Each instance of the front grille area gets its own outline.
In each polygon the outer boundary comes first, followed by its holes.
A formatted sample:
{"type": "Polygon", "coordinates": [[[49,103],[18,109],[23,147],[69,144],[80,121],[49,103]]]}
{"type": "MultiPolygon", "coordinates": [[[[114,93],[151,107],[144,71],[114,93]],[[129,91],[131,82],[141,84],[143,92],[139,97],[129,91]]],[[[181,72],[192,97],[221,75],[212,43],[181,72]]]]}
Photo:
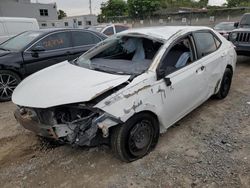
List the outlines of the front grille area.
{"type": "Polygon", "coordinates": [[[250,32],[242,32],[237,34],[237,38],[236,41],[240,43],[250,43],[250,32]]]}

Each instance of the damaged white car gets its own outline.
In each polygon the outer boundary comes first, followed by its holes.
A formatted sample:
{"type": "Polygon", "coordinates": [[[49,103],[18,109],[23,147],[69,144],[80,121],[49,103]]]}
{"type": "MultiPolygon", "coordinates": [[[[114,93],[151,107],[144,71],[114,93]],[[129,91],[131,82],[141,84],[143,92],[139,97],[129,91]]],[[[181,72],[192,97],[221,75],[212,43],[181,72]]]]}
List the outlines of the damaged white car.
{"type": "Polygon", "coordinates": [[[172,125],[203,103],[213,95],[220,99],[225,98],[228,94],[236,63],[236,54],[233,45],[218,33],[206,27],[157,27],[129,30],[108,39],[98,45],[74,61],[61,63],[43,70],[25,79],[15,90],[12,99],[18,107],[14,116],[23,127],[34,132],[38,135],[74,145],[83,146],[95,146],[99,144],[109,144],[119,158],[125,161],[134,161],[146,155],[156,146],[160,133],[164,132],[172,125]]]}

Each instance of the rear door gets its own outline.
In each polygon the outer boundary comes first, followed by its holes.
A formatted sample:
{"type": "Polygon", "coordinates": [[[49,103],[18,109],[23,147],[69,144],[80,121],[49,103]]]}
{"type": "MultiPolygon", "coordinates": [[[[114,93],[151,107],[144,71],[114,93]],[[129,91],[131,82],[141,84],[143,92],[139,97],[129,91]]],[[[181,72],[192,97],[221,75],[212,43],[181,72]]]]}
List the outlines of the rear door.
{"type": "Polygon", "coordinates": [[[217,36],[209,31],[199,31],[194,33],[193,32],[194,39],[196,44],[198,57],[201,60],[204,67],[206,78],[205,76],[207,83],[208,87],[206,88],[207,96],[208,97],[213,94],[214,94],[216,87],[219,85],[221,77],[222,77],[221,73],[222,73],[223,62],[225,61],[226,55],[224,52],[221,55],[221,51],[217,50],[221,47],[221,42],[217,36]]]}
{"type": "Polygon", "coordinates": [[[72,49],[72,42],[71,33],[68,31],[64,31],[62,32],[58,32],[50,34],[41,39],[36,42],[28,49],[23,53],[24,63],[25,70],[27,75],[31,74],[42,69],[63,61],[70,59],[70,57],[72,49]],[[44,51],[36,52],[32,51],[35,47],[40,47],[44,49],[44,51]]]}
{"type": "Polygon", "coordinates": [[[101,41],[101,38],[96,35],[95,33],[87,31],[73,31],[72,34],[73,46],[72,53],[70,57],[71,61],[72,60],[78,57],[88,50],[93,47],[99,42],[101,41]]]}

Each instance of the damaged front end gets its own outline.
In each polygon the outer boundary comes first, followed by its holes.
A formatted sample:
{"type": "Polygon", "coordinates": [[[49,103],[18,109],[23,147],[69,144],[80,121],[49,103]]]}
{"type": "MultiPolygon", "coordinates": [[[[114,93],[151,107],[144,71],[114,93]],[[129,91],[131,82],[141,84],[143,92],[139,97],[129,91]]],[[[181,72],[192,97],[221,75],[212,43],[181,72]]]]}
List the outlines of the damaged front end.
{"type": "Polygon", "coordinates": [[[36,133],[38,135],[60,141],[60,142],[67,143],[74,145],[83,146],[94,146],[99,144],[108,143],[109,132],[109,128],[116,125],[122,123],[121,121],[102,111],[102,110],[86,106],[85,104],[77,104],[73,105],[65,105],[60,107],[56,107],[47,109],[43,109],[19,107],[15,112],[15,117],[17,120],[24,128],[36,133]]]}

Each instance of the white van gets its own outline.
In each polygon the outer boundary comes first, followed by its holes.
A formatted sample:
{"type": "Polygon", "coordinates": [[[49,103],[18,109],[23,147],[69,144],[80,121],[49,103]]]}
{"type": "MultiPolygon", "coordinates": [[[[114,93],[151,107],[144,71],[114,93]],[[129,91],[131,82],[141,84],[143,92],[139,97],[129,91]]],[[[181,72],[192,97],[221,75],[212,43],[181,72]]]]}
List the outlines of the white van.
{"type": "Polygon", "coordinates": [[[7,40],[8,39],[22,32],[29,30],[38,30],[39,28],[39,26],[37,20],[32,18],[23,18],[5,17],[0,17],[0,44],[7,40]]]}

